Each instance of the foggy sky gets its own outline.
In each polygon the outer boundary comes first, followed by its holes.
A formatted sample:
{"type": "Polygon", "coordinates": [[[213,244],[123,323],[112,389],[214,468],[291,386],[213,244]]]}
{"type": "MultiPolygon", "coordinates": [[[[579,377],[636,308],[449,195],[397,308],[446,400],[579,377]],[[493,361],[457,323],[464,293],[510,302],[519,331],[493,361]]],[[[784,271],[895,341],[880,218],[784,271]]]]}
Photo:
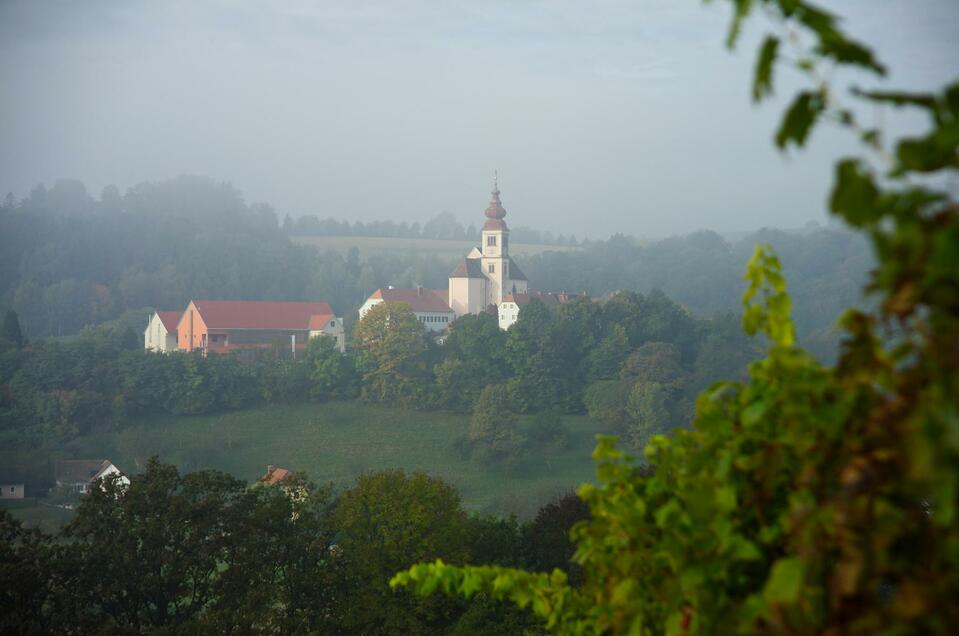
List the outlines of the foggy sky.
{"type": "MultiPolygon", "coordinates": [[[[0,0],[0,192],[24,197],[35,184],[63,177],[83,180],[95,197],[107,183],[121,187],[190,173],[233,182],[249,201],[269,201],[280,215],[309,213],[351,219],[425,220],[444,210],[467,222],[478,222],[486,205],[492,170],[498,169],[509,223],[600,238],[617,231],[656,237],[703,228],[733,231],[825,221],[824,203],[834,158],[855,147],[836,128],[817,129],[810,150],[784,157],[772,149],[771,138],[784,101],[751,106],[749,88],[756,49],[767,24],[754,19],[735,54],[722,48],[730,9],[724,1],[704,8],[697,0],[573,1],[428,0],[251,2],[235,0],[197,1],[56,2],[0,0]]],[[[843,16],[850,34],[873,45],[891,70],[887,86],[933,89],[959,76],[959,3],[954,0],[847,0],[826,3],[843,16]]],[[[785,74],[777,78],[777,95],[786,97],[797,84],[785,74]]],[[[883,121],[894,129],[917,124],[885,113],[883,121]]]]}

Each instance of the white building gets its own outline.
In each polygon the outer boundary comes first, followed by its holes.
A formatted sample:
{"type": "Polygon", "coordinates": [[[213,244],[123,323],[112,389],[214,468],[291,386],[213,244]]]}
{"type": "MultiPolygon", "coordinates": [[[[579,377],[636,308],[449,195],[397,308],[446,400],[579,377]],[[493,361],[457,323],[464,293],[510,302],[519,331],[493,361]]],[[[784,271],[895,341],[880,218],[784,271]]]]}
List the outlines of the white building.
{"type": "Polygon", "coordinates": [[[384,302],[396,302],[408,304],[419,321],[430,331],[443,331],[456,318],[448,303],[445,290],[433,290],[421,288],[407,289],[389,287],[384,289],[377,289],[365,302],[359,310],[359,316],[361,320],[374,306],[384,302]]]}
{"type": "Polygon", "coordinates": [[[84,494],[98,481],[118,474],[118,481],[123,485],[129,485],[129,479],[121,473],[117,467],[108,460],[99,459],[91,460],[63,460],[57,461],[55,478],[57,486],[68,488],[74,492],[84,494]]]}
{"type": "Polygon", "coordinates": [[[359,311],[360,320],[376,304],[386,301],[404,302],[409,304],[420,321],[433,331],[444,331],[448,324],[459,317],[468,314],[478,314],[501,306],[507,296],[519,294],[525,295],[528,288],[527,278],[509,255],[509,229],[504,219],[506,212],[502,205],[497,181],[494,177],[492,198],[485,212],[487,219],[481,232],[481,247],[474,247],[457,265],[448,277],[448,290],[404,289],[389,288],[376,290],[366,301],[359,311]]]}
{"type": "Polygon", "coordinates": [[[148,325],[144,333],[144,343],[145,349],[160,352],[168,352],[177,350],[177,325],[181,317],[182,312],[176,311],[161,311],[153,313],[149,320],[148,325]]]}
{"type": "Polygon", "coordinates": [[[517,320],[521,309],[533,299],[537,299],[550,308],[567,302],[571,297],[565,293],[547,293],[537,292],[535,293],[513,293],[507,294],[498,306],[498,317],[499,327],[504,330],[509,329],[517,320]]]}
{"type": "Polygon", "coordinates": [[[509,256],[509,228],[503,219],[507,213],[501,202],[497,182],[495,178],[491,201],[485,212],[487,219],[482,229],[480,248],[473,248],[449,276],[449,305],[457,317],[467,314],[478,314],[492,305],[498,306],[506,295],[513,293],[526,293],[528,286],[527,278],[509,256]]]}

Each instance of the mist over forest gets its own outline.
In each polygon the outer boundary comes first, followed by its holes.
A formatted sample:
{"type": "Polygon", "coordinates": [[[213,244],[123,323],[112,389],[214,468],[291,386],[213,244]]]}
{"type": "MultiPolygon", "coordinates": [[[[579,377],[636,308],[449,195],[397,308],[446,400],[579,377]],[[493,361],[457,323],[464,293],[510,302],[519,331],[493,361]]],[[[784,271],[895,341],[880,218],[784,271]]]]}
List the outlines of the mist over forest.
{"type": "MultiPolygon", "coordinates": [[[[0,308],[16,310],[27,337],[70,336],[89,325],[119,320],[139,331],[153,309],[183,309],[192,298],[264,300],[324,300],[349,321],[369,294],[383,286],[443,288],[456,259],[417,249],[360,252],[350,246],[349,236],[446,239],[479,242],[478,230],[442,213],[422,226],[384,219],[380,224],[339,222],[334,217],[290,220],[265,203],[248,204],[237,187],[204,177],[186,176],[140,184],[123,193],[109,186],[96,198],[78,181],[58,180],[49,188],[41,184],[20,200],[9,194],[0,210],[0,244],[4,266],[0,270],[0,308]],[[343,235],[342,249],[319,250],[290,240],[298,235],[343,235]]],[[[581,241],[522,226],[514,232],[513,241],[577,247],[516,257],[537,291],[583,293],[599,298],[616,291],[661,291],[697,316],[738,311],[744,265],[756,242],[770,243],[779,251],[796,301],[798,329],[814,350],[828,357],[834,342],[832,327],[842,308],[860,301],[860,290],[873,261],[865,240],[837,226],[812,227],[800,232],[765,229],[730,240],[708,230],[649,242],[618,234],[605,240],[581,241]]]]}
{"type": "Polygon", "coordinates": [[[405,2],[192,0],[6,0],[0,6],[0,318],[0,635],[432,635],[855,636],[959,634],[959,44],[956,0],[598,0],[405,2]]]}

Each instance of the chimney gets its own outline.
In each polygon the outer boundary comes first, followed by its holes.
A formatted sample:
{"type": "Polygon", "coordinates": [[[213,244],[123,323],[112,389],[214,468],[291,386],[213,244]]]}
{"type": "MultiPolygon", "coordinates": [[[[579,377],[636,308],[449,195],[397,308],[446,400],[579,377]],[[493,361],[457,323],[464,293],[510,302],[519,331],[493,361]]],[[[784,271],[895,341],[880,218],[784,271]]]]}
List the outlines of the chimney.
{"type": "Polygon", "coordinates": [[[417,294],[418,296],[422,296],[423,289],[422,286],[417,286],[417,294]]]}
{"type": "Polygon", "coordinates": [[[273,473],[275,470],[275,466],[273,465],[268,465],[267,468],[267,473],[268,475],[273,473]]]}

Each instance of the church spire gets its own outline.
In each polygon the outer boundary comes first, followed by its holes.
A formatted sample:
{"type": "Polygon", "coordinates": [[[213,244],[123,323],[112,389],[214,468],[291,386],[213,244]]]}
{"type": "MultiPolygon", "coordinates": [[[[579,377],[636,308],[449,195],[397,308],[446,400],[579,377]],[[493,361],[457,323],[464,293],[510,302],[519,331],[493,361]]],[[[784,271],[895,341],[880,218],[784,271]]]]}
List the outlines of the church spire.
{"type": "Polygon", "coordinates": [[[505,217],[506,211],[501,202],[500,197],[500,191],[498,187],[498,172],[494,170],[493,189],[491,193],[492,197],[489,205],[485,211],[485,215],[491,219],[501,219],[505,217]]]}

